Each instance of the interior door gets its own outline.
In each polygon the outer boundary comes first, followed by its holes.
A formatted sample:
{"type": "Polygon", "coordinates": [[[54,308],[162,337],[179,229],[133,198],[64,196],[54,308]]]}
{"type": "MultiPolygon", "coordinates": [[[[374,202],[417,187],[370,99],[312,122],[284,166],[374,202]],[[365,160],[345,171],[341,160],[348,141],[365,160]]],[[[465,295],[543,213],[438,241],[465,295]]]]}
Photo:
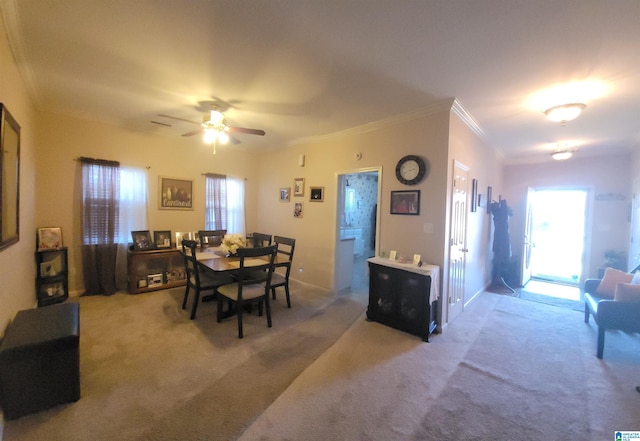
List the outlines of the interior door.
{"type": "Polygon", "coordinates": [[[526,203],[525,224],[523,239],[522,257],[521,282],[521,286],[523,286],[530,280],[532,275],[531,266],[531,254],[533,245],[532,242],[532,230],[533,226],[532,217],[532,200],[535,190],[528,187],[526,203]]]}
{"type": "Polygon", "coordinates": [[[452,198],[450,218],[451,219],[450,234],[448,293],[448,310],[447,321],[450,322],[463,311],[464,305],[466,251],[467,198],[469,178],[469,168],[455,160],[454,164],[452,192],[452,198]]]}

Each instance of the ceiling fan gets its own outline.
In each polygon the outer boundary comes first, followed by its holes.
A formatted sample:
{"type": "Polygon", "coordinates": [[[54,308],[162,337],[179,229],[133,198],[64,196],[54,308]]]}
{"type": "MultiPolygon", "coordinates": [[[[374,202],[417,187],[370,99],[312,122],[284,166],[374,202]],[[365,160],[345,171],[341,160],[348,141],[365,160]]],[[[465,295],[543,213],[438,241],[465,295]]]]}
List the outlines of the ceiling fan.
{"type": "Polygon", "coordinates": [[[187,137],[202,133],[204,142],[208,144],[214,144],[214,154],[215,152],[215,144],[219,142],[224,145],[230,141],[234,144],[240,144],[239,140],[229,134],[232,133],[240,133],[253,135],[264,136],[265,130],[237,127],[231,127],[227,125],[225,115],[220,111],[218,106],[213,105],[210,114],[203,117],[203,122],[201,123],[181,118],[163,114],[158,114],[158,116],[171,119],[187,122],[201,126],[199,129],[182,134],[181,136],[187,137]]]}

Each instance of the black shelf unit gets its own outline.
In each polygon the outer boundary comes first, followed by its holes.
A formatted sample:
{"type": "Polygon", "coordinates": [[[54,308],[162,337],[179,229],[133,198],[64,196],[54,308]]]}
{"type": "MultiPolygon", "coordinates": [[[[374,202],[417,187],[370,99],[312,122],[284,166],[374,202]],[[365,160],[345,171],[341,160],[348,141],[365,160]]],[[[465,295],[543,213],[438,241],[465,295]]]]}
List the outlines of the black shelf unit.
{"type": "Polygon", "coordinates": [[[68,299],[68,258],[67,247],[61,247],[57,248],[44,249],[36,251],[36,291],[38,307],[40,307],[62,302],[68,299]]]}

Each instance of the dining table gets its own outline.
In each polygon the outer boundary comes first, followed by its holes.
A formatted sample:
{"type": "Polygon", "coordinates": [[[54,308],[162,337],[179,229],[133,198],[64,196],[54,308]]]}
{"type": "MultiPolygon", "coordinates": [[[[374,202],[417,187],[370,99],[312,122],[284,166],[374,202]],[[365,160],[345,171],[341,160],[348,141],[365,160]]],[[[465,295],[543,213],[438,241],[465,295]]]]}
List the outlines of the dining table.
{"type": "MultiPolygon", "coordinates": [[[[240,265],[240,258],[236,256],[228,256],[218,247],[210,247],[196,253],[196,259],[203,270],[212,272],[217,274],[238,272],[240,265]]],[[[282,267],[289,263],[289,257],[277,254],[274,261],[274,267],[282,267]]],[[[245,260],[245,266],[253,266],[264,265],[267,259],[263,258],[249,258],[245,260]]]]}

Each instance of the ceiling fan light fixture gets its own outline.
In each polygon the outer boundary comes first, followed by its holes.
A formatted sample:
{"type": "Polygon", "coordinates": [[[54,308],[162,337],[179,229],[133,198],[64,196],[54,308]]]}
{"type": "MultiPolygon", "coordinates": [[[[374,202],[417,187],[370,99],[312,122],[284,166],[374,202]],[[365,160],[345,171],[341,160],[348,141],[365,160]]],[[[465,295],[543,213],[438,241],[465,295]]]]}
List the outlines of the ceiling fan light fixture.
{"type": "Polygon", "coordinates": [[[564,150],[560,151],[552,152],[551,156],[554,160],[563,161],[561,160],[566,160],[572,157],[573,153],[573,151],[569,150],[564,150]]]}
{"type": "Polygon", "coordinates": [[[578,117],[586,107],[586,104],[582,103],[570,103],[552,107],[544,111],[545,114],[549,120],[556,122],[567,123],[565,122],[570,121],[578,117]]]}
{"type": "Polygon", "coordinates": [[[212,110],[211,109],[209,122],[213,125],[216,126],[224,126],[225,124],[225,119],[224,114],[217,110],[212,110]]]}
{"type": "Polygon", "coordinates": [[[222,144],[226,144],[229,142],[230,138],[228,134],[224,131],[218,131],[217,136],[218,141],[222,144]]]}
{"type": "Polygon", "coordinates": [[[217,131],[213,129],[206,129],[204,130],[203,141],[207,144],[211,144],[215,142],[218,135],[217,131]]]}

